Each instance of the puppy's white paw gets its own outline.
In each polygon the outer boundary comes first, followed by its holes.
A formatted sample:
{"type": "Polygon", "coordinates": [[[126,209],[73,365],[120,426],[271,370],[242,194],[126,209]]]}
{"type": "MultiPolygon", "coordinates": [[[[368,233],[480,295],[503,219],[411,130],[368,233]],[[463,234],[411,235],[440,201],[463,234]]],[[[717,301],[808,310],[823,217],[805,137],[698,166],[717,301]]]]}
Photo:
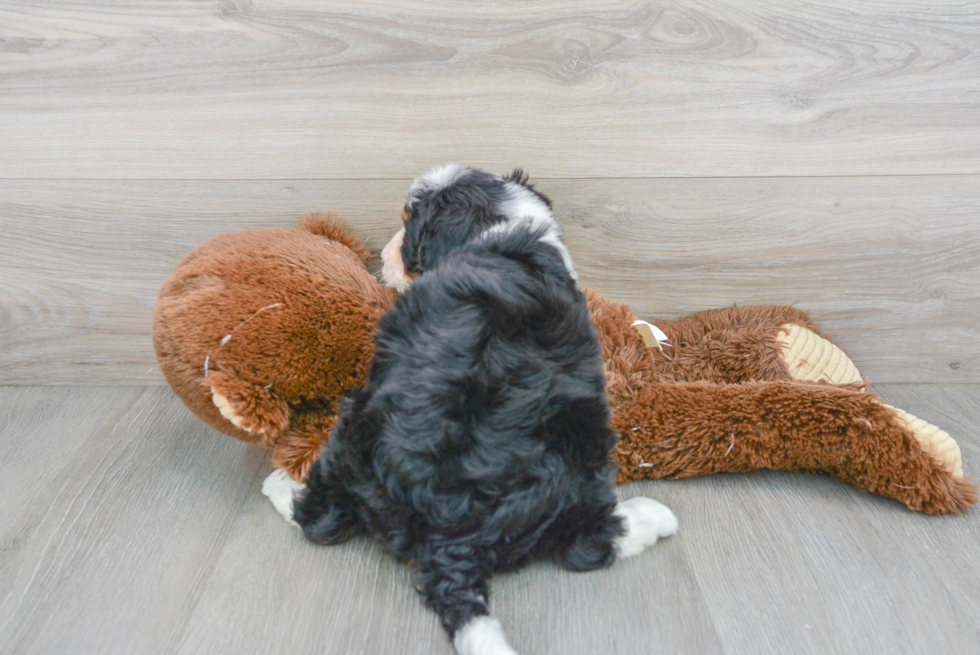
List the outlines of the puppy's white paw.
{"type": "Polygon", "coordinates": [[[642,497],[636,497],[619,503],[613,513],[622,518],[626,533],[616,540],[617,555],[621,558],[631,557],[638,554],[646,548],[656,543],[658,539],[676,534],[678,527],[677,518],[670,509],[653,499],[642,497]]]}
{"type": "Polygon", "coordinates": [[[283,469],[276,469],[262,483],[262,493],[268,497],[277,511],[292,525],[299,527],[293,519],[293,505],[296,494],[306,488],[304,485],[295,481],[287,475],[283,469]]]}
{"type": "Polygon", "coordinates": [[[251,433],[251,430],[242,427],[243,418],[235,412],[228,398],[212,389],[212,400],[215,406],[218,408],[221,415],[237,427],[251,433]]]}
{"type": "Polygon", "coordinates": [[[516,651],[508,644],[501,626],[497,620],[489,616],[480,616],[471,620],[457,631],[453,639],[453,645],[459,655],[518,655],[516,651]]]}

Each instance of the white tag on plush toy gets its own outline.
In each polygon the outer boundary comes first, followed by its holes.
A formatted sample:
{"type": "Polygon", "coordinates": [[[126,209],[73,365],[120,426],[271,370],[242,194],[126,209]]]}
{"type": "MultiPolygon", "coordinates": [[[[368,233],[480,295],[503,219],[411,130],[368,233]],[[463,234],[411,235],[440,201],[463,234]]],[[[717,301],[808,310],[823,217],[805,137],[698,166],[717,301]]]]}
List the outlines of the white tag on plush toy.
{"type": "Polygon", "coordinates": [[[654,325],[642,320],[638,320],[631,324],[643,339],[646,346],[651,347],[655,346],[662,351],[662,345],[671,346],[668,342],[668,337],[664,332],[654,325]]]}

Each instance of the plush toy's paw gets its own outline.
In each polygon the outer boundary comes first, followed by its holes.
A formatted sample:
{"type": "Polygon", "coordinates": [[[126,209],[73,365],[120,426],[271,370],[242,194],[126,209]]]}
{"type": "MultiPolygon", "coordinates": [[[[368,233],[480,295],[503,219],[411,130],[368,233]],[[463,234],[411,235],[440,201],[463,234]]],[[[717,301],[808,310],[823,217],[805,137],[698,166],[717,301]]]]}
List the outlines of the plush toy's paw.
{"type": "Polygon", "coordinates": [[[945,431],[898,408],[882,403],[882,404],[895,412],[900,423],[910,431],[925,451],[953,478],[957,480],[963,479],[964,473],[961,452],[957,442],[945,431]]]}
{"type": "Polygon", "coordinates": [[[803,381],[821,381],[839,385],[850,384],[862,384],[863,380],[857,368],[847,355],[833,343],[806,328],[793,324],[782,325],[776,340],[783,352],[783,358],[789,372],[795,379],[803,381]]]}
{"type": "Polygon", "coordinates": [[[276,469],[263,481],[262,493],[269,498],[276,510],[293,526],[300,527],[293,519],[293,512],[294,500],[298,492],[304,490],[305,486],[293,480],[282,469],[276,469]]]}
{"type": "Polygon", "coordinates": [[[271,447],[275,440],[289,425],[291,414],[289,404],[274,394],[269,388],[255,386],[231,375],[220,372],[213,372],[204,382],[210,388],[212,401],[222,416],[238,428],[244,431],[261,436],[266,447],[271,447]]]}
{"type": "Polygon", "coordinates": [[[613,513],[622,518],[626,533],[616,540],[617,555],[621,558],[631,557],[640,553],[647,547],[654,545],[658,539],[676,534],[678,527],[677,518],[670,509],[653,499],[642,497],[636,497],[619,503],[613,513]]]}
{"type": "Polygon", "coordinates": [[[231,422],[235,426],[248,432],[252,432],[252,429],[243,426],[243,417],[236,412],[228,398],[212,389],[212,401],[223,417],[231,422]]]}

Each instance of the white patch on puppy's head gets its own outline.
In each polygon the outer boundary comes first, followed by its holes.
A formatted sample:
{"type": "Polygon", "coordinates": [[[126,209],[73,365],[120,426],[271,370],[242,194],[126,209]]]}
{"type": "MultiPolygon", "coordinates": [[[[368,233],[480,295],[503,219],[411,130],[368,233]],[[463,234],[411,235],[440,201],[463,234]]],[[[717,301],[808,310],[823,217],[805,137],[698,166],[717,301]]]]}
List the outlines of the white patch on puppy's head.
{"type": "Polygon", "coordinates": [[[450,163],[433,168],[414,180],[409,192],[406,206],[410,208],[421,193],[438,191],[452,186],[469,168],[454,163],[450,163]]]}
{"type": "Polygon", "coordinates": [[[506,232],[521,226],[529,226],[533,229],[545,230],[541,240],[556,248],[561,255],[566,268],[573,280],[578,280],[578,276],[574,268],[572,260],[563,239],[560,228],[548,204],[536,193],[521,183],[509,180],[505,186],[509,197],[499,206],[507,221],[494,226],[483,234],[489,234],[506,232]]]}

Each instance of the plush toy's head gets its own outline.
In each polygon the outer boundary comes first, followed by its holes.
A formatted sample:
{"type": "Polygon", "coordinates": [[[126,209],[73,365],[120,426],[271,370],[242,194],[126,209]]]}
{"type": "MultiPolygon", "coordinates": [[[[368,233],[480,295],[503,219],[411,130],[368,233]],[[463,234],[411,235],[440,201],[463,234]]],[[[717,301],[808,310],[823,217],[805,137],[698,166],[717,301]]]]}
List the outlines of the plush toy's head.
{"type": "Polygon", "coordinates": [[[219,431],[244,441],[272,447],[298,430],[328,431],[338,399],[346,392],[364,382],[373,354],[372,334],[376,321],[393,302],[394,294],[380,286],[367,269],[368,252],[363,242],[331,218],[312,215],[303,218],[300,229],[268,229],[225,234],[207,241],[185,257],[162,287],[154,316],[153,337],[160,367],[170,386],[196,416],[219,431]]]}

